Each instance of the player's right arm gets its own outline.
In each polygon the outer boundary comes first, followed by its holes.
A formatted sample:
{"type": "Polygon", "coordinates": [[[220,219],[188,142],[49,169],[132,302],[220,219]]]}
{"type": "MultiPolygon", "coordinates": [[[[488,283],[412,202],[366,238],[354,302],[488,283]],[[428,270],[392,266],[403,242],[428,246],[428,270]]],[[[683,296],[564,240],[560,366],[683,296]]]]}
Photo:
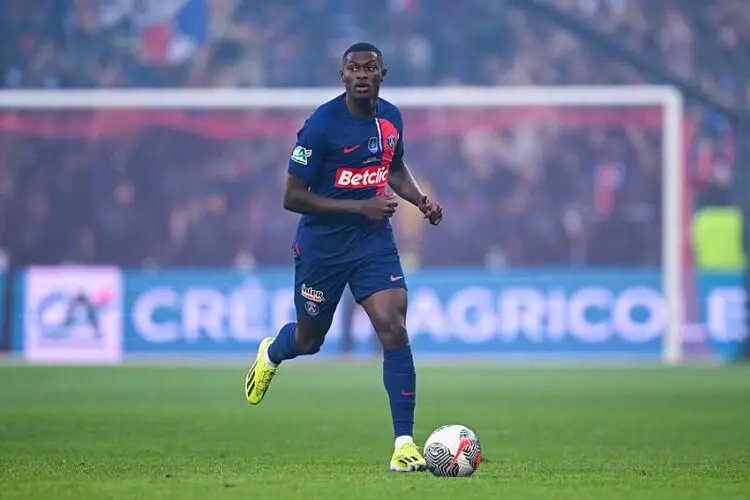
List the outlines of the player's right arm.
{"type": "Polygon", "coordinates": [[[283,205],[286,210],[305,215],[320,214],[358,214],[363,215],[373,220],[381,220],[394,214],[397,202],[394,196],[386,196],[365,200],[336,199],[311,192],[309,188],[322,174],[325,163],[326,152],[328,147],[325,133],[312,117],[306,122],[304,127],[298,134],[298,139],[290,159],[284,195],[283,205]]]}
{"type": "Polygon", "coordinates": [[[310,192],[307,181],[292,174],[289,174],[286,182],[283,205],[286,210],[304,215],[315,214],[357,214],[362,215],[372,220],[381,220],[394,215],[398,203],[394,195],[381,196],[365,200],[358,200],[336,199],[310,192]]]}
{"type": "Polygon", "coordinates": [[[322,214],[337,213],[352,214],[359,213],[359,200],[335,199],[310,192],[308,181],[293,174],[289,174],[286,182],[283,205],[286,210],[301,214],[322,214]]]}

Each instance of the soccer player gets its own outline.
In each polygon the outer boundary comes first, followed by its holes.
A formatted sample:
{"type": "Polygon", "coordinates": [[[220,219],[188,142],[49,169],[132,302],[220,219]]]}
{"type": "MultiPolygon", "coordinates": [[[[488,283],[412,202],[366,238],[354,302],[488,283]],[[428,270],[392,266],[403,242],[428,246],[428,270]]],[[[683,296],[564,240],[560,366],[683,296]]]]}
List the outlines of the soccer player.
{"type": "Polygon", "coordinates": [[[292,247],[295,266],[295,295],[296,321],[283,326],[278,335],[263,340],[244,382],[248,403],[260,404],[281,362],[318,352],[331,325],[334,313],[346,285],[369,316],[384,351],[383,380],[389,399],[395,439],[395,451],[390,462],[390,469],[401,472],[425,470],[425,461],[413,440],[413,432],[416,390],[416,373],[406,328],[407,289],[389,218],[394,215],[398,204],[396,197],[385,193],[387,185],[401,198],[415,205],[433,226],[442,221],[442,208],[422,193],[405,164],[401,114],[396,106],[379,97],[380,86],[387,72],[381,52],[371,43],[357,43],[344,52],[340,74],[346,92],[319,107],[306,121],[298,136],[289,164],[283,204],[285,209],[302,215],[292,247]]]}

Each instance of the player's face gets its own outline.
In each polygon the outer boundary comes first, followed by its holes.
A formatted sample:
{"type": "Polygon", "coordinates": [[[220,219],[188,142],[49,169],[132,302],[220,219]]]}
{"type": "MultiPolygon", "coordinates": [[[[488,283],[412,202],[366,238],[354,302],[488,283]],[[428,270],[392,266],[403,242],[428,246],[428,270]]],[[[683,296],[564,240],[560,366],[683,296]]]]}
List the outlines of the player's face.
{"type": "Polygon", "coordinates": [[[341,78],[345,85],[346,92],[352,97],[359,99],[373,98],[378,95],[379,89],[386,72],[379,57],[373,52],[366,52],[350,52],[345,58],[342,65],[341,78]]]}

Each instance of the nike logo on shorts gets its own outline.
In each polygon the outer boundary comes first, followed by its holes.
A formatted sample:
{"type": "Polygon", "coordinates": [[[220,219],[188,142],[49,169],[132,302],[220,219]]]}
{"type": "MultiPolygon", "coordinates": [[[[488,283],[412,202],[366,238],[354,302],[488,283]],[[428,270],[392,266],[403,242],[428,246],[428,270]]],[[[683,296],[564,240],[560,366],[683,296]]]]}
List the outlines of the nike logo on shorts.
{"type": "Polygon", "coordinates": [[[390,280],[393,282],[395,282],[404,278],[404,275],[395,277],[392,275],[390,275],[390,280]]]}

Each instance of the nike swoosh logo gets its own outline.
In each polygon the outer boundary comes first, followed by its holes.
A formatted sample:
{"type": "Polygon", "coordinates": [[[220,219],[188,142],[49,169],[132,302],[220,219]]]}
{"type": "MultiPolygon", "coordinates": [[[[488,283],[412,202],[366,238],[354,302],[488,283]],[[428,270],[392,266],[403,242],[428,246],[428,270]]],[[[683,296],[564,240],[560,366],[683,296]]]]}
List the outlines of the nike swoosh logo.
{"type": "Polygon", "coordinates": [[[359,144],[354,146],[348,147],[344,147],[344,153],[350,153],[359,148],[360,146],[359,144]]]}
{"type": "Polygon", "coordinates": [[[402,389],[401,395],[404,396],[412,396],[416,394],[415,392],[411,392],[403,391],[402,389]]]}
{"type": "Polygon", "coordinates": [[[400,280],[404,278],[404,276],[401,276],[395,277],[392,275],[390,275],[390,280],[393,282],[400,280]]]}

